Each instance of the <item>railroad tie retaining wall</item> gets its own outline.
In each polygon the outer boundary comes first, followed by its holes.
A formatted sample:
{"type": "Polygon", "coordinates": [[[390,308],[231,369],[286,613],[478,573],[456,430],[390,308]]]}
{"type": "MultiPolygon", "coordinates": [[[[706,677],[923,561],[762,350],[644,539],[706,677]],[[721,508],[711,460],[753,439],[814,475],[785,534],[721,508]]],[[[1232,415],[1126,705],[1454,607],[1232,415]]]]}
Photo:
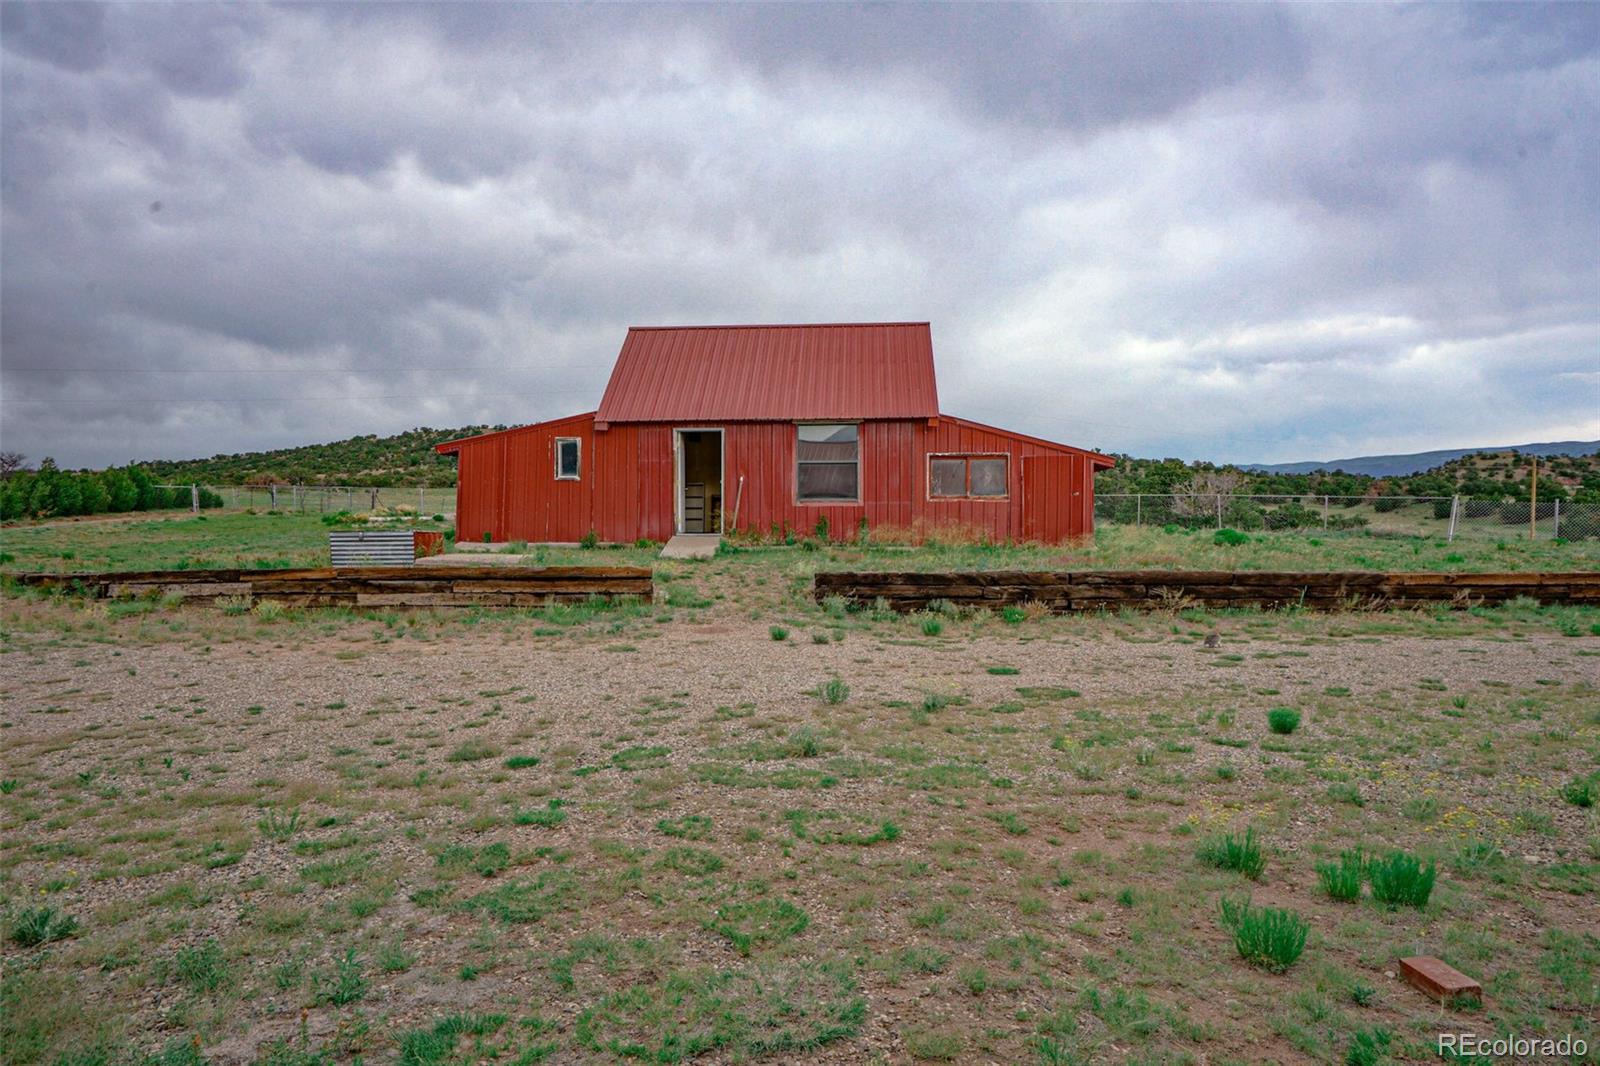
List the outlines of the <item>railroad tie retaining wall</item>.
{"type": "Polygon", "coordinates": [[[128,598],[178,596],[189,602],[213,603],[232,596],[297,606],[410,607],[541,606],[551,602],[581,602],[593,596],[653,598],[652,570],[642,567],[548,567],[544,568],[420,566],[354,567],[271,570],[212,570],[58,574],[12,573],[5,576],[27,586],[75,591],[93,598],[128,598]]]}
{"type": "Polygon", "coordinates": [[[1124,571],[818,572],[813,591],[819,601],[838,596],[857,606],[872,606],[881,600],[897,612],[921,610],[938,600],[961,606],[992,608],[1036,603],[1058,612],[1104,609],[1190,606],[1336,609],[1444,604],[1466,607],[1528,597],[1546,604],[1600,604],[1600,572],[1544,573],[1245,572],[1140,570],[1124,571]]]}

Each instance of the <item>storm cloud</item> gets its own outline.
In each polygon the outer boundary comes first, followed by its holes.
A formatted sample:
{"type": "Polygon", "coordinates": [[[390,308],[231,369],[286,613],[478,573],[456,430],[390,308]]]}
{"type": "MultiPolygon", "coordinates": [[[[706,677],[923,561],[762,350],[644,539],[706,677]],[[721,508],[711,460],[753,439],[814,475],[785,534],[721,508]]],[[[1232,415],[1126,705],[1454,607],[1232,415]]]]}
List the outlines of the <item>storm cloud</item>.
{"type": "Polygon", "coordinates": [[[718,6],[51,4],[0,4],[0,435],[5,447],[74,466],[245,450],[426,426],[527,422],[593,408],[628,324],[930,319],[946,411],[1073,443],[1138,454],[1270,461],[1600,435],[1600,8],[1594,5],[718,6]]]}

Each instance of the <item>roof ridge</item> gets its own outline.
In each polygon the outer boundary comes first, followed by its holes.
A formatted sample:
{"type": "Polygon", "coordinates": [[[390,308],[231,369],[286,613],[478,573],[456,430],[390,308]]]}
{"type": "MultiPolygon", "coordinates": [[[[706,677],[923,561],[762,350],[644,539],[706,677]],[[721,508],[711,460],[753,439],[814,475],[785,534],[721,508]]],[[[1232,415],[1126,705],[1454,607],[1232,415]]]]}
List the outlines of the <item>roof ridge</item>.
{"type": "Polygon", "coordinates": [[[931,326],[931,320],[913,321],[901,321],[833,322],[803,323],[767,323],[657,326],[628,326],[629,331],[719,330],[754,329],[840,328],[931,326]]]}

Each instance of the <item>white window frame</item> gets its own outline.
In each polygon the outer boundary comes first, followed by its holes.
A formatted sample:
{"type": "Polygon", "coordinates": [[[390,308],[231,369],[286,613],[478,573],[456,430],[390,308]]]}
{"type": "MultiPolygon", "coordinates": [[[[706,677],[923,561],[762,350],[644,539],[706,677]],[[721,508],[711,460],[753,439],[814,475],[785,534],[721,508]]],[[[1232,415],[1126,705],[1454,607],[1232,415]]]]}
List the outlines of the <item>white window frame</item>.
{"type": "MultiPolygon", "coordinates": [[[[794,423],[795,433],[795,450],[793,468],[793,496],[796,506],[807,507],[822,507],[857,504],[862,503],[862,479],[863,445],[861,428],[863,423],[853,420],[832,420],[828,421],[804,421],[794,423]],[[839,426],[854,425],[857,431],[856,478],[856,495],[850,498],[845,497],[802,499],[799,493],[799,472],[802,461],[799,456],[800,430],[802,426],[839,426]]],[[[823,465],[844,465],[840,464],[818,464],[823,465]]]]}
{"type": "Polygon", "coordinates": [[[573,436],[559,436],[554,438],[554,472],[555,480],[562,481],[580,481],[582,468],[582,438],[573,436]],[[567,442],[572,442],[575,446],[577,457],[577,473],[564,475],[561,471],[561,457],[562,445],[567,442]]]}
{"type": "Polygon", "coordinates": [[[930,502],[952,501],[1002,502],[1010,500],[1010,465],[1014,457],[1008,452],[937,452],[927,454],[925,470],[926,484],[926,498],[930,502]],[[1006,462],[1006,493],[998,495],[977,495],[971,493],[971,473],[970,462],[975,459],[1000,459],[1006,462]],[[966,462],[964,478],[964,495],[937,495],[933,493],[932,462],[937,459],[960,459],[966,462]]]}

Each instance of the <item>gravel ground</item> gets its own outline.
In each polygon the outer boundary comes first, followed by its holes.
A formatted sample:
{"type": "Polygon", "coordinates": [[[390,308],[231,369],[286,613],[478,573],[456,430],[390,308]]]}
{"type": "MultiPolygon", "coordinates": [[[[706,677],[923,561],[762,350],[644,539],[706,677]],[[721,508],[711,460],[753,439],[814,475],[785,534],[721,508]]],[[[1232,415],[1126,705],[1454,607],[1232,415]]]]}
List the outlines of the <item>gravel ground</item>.
{"type": "MultiPolygon", "coordinates": [[[[240,618],[162,640],[28,627],[8,639],[0,688],[7,765],[5,889],[11,909],[40,896],[84,921],[76,938],[35,949],[6,945],[7,959],[79,977],[98,1024],[143,1047],[198,1036],[211,1062],[253,1062],[277,1039],[349,1051],[351,1017],[369,1026],[360,1046],[377,1062],[394,1055],[394,1034],[454,1010],[536,1012],[552,1025],[550,1062],[611,1057],[577,1037],[580,1018],[604,993],[684,970],[849,959],[867,1008],[855,1034],[806,1051],[812,1061],[1015,1061],[1043,1056],[1044,1020],[1066,1003],[1077,1019],[1060,1041],[1088,1061],[1191,1055],[1202,1061],[1320,1061],[1291,1002],[1360,979],[1380,989],[1376,1006],[1334,1010],[1327,1062],[1358,1024],[1420,1040],[1437,1012],[1391,977],[1399,946],[1433,947],[1518,981],[1497,994],[1525,1025],[1578,1024],[1584,997],[1539,975],[1549,929],[1594,936],[1593,873],[1557,885],[1544,873],[1595,860],[1593,818],[1553,798],[1562,779],[1595,763],[1600,641],[1511,625],[1441,636],[1375,616],[1135,620],[951,621],[933,638],[909,623],[807,619],[781,642],[740,606],[557,629],[533,625],[277,627],[240,618]],[[1352,911],[1315,894],[1314,861],[1356,840],[1447,852],[1478,835],[1496,838],[1518,871],[1513,887],[1448,872],[1430,912],[1352,911]],[[1232,886],[1308,914],[1317,932],[1307,959],[1283,977],[1244,967],[1214,923],[1214,897],[1232,886]],[[805,932],[744,957],[705,924],[707,912],[757,881],[810,916],[805,932]],[[394,941],[415,957],[404,972],[374,973],[356,1006],[319,1003],[314,984],[274,985],[264,975],[291,959],[324,970],[349,946],[366,956],[394,941]],[[461,906],[476,893],[557,868],[577,873],[583,902],[530,923],[493,926],[461,906]],[[1192,836],[1253,821],[1270,838],[1272,873],[1257,886],[1194,866],[1192,836]],[[574,987],[551,984],[550,960],[588,934],[639,938],[611,968],[581,964],[574,987]],[[169,958],[214,939],[234,965],[227,984],[202,993],[172,978],[169,958]],[[898,833],[862,846],[805,840],[786,813],[796,808],[898,833]],[[506,843],[510,869],[442,880],[441,848],[506,843]],[[360,851],[364,872],[349,885],[307,884],[306,865],[360,851]],[[672,846],[710,850],[722,866],[698,878],[661,869],[672,846]],[[295,841],[273,841],[256,828],[263,809],[304,813],[295,841]],[[1091,986],[1146,998],[1140,1025],[1084,990],[1091,986]],[[1267,733],[1266,709],[1297,706],[1306,722],[1292,740],[1267,733]],[[662,835],[661,820],[708,817],[710,835],[693,843],[662,835]],[[560,826],[517,825],[512,812],[564,801],[560,826]],[[263,932],[261,913],[300,914],[293,932],[263,932]],[[773,787],[765,773],[812,774],[801,787],[773,787]],[[108,970],[102,960],[131,943],[140,959],[108,970]],[[1399,813],[1423,795],[1437,801],[1429,819],[1399,813]],[[850,688],[837,705],[817,696],[830,677],[850,688]],[[1344,780],[1360,789],[1360,805],[1328,798],[1344,780]],[[515,753],[539,757],[539,765],[511,771],[502,762],[515,753]],[[1483,957],[1460,946],[1475,928],[1488,940],[1483,957]],[[1533,830],[1519,827],[1531,803],[1545,814],[1533,830]],[[450,905],[416,898],[442,883],[450,905]],[[372,912],[350,916],[363,894],[379,900],[372,912]],[[191,906],[161,901],[173,892],[198,894],[191,906]]],[[[731,1044],[706,1058],[740,1058],[731,1044]]]]}

